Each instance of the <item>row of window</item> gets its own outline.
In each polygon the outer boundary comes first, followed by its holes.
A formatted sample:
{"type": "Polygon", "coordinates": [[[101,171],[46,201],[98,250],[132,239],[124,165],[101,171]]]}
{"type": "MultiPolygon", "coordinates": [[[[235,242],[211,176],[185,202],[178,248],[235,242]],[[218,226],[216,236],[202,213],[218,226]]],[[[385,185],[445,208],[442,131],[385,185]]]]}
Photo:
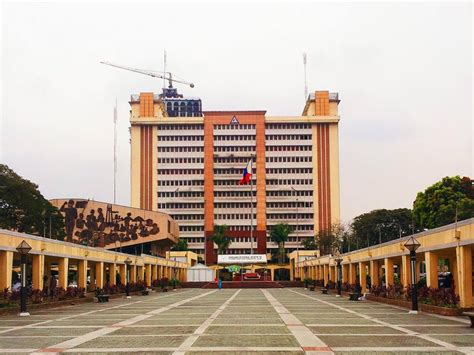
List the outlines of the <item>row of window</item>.
{"type": "Polygon", "coordinates": [[[204,158],[202,157],[194,157],[190,158],[158,158],[158,164],[175,164],[200,163],[204,163],[204,158]]]}
{"type": "Polygon", "coordinates": [[[267,174],[299,174],[312,173],[313,168],[267,168],[266,171],[267,174]]]}
{"type": "MultiPolygon", "coordinates": [[[[281,191],[266,191],[266,196],[269,197],[291,196],[294,196],[295,193],[291,190],[285,190],[281,191]]],[[[313,195],[313,191],[311,190],[298,190],[297,193],[298,196],[311,196],[313,195]]]]}
{"type": "MultiPolygon", "coordinates": [[[[249,191],[214,191],[214,197],[249,197],[249,191]]],[[[255,188],[252,192],[252,193],[255,198],[256,194],[255,188]]]]}
{"type": "Polygon", "coordinates": [[[280,145],[274,146],[266,145],[266,151],[280,151],[278,152],[285,151],[312,151],[312,146],[310,145],[296,145],[286,146],[280,145]]]}
{"type": "Polygon", "coordinates": [[[180,225],[180,227],[179,227],[181,232],[204,232],[204,226],[186,226],[180,225]]]}
{"type": "MultiPolygon", "coordinates": [[[[224,202],[226,203],[215,203],[215,208],[218,209],[222,209],[227,208],[225,209],[232,208],[246,208],[250,209],[250,202],[246,203],[224,202]]],[[[253,203],[254,208],[256,208],[256,204],[255,199],[253,203]]]]}
{"type": "Polygon", "coordinates": [[[304,202],[300,201],[296,202],[282,202],[281,203],[269,202],[266,204],[267,208],[297,208],[295,207],[302,208],[309,208],[313,207],[313,203],[311,202],[304,202]]]}
{"type": "Polygon", "coordinates": [[[267,141],[270,140],[308,140],[312,139],[312,135],[297,134],[293,135],[266,135],[265,137],[267,141]]]}
{"type": "Polygon", "coordinates": [[[214,137],[214,141],[254,141],[255,139],[255,135],[236,135],[238,136],[230,135],[217,135],[215,136],[214,137]]]}
{"type": "Polygon", "coordinates": [[[218,125],[214,125],[214,129],[221,130],[228,130],[247,129],[255,129],[256,126],[253,124],[226,124],[228,125],[222,124],[216,124],[218,125]]]}
{"type": "MultiPolygon", "coordinates": [[[[194,226],[180,225],[180,228],[179,226],[181,232],[204,232],[204,226],[202,225],[198,226],[194,226]]],[[[296,232],[296,230],[301,231],[312,231],[314,226],[312,225],[303,225],[299,224],[297,229],[295,225],[291,225],[292,234],[296,232]]],[[[244,225],[240,225],[238,226],[228,226],[229,230],[232,231],[250,231],[250,226],[248,225],[242,226],[244,225]]],[[[204,238],[197,238],[195,239],[200,239],[200,241],[194,241],[197,242],[204,242],[204,238]]],[[[271,241],[273,240],[269,237],[268,236],[267,241],[271,241]]],[[[187,238],[187,239],[189,243],[191,238],[187,238]]],[[[271,226],[269,226],[269,229],[271,229],[271,226]]],[[[254,227],[255,229],[255,224],[254,227]]]]}
{"type": "Polygon", "coordinates": [[[162,125],[158,125],[158,131],[163,130],[203,130],[204,128],[205,127],[201,124],[181,124],[169,125],[166,124],[162,125]]]}
{"type": "Polygon", "coordinates": [[[157,186],[203,186],[204,182],[203,180],[158,180],[157,182],[157,186]]]}
{"type": "Polygon", "coordinates": [[[214,152],[248,152],[255,153],[255,146],[214,146],[214,152]]]}
{"type": "Polygon", "coordinates": [[[173,136],[160,136],[159,134],[158,139],[158,141],[202,141],[204,140],[204,136],[187,136],[183,135],[173,136]]]}
{"type": "MultiPolygon", "coordinates": [[[[251,214],[249,213],[229,213],[225,214],[215,214],[214,217],[216,219],[225,220],[232,219],[236,219],[240,220],[245,219],[251,219],[251,214]]],[[[255,213],[253,214],[254,222],[256,221],[256,215],[255,213]]]]}
{"type": "Polygon", "coordinates": [[[215,157],[214,159],[214,163],[246,163],[249,161],[249,157],[215,157]]]}
{"type": "Polygon", "coordinates": [[[160,175],[187,175],[204,174],[204,169],[158,169],[157,174],[160,175]]]}
{"type": "Polygon", "coordinates": [[[270,157],[266,157],[266,162],[312,162],[312,156],[272,156],[270,157]]]}
{"type": "Polygon", "coordinates": [[[169,192],[165,191],[159,191],[158,194],[158,198],[171,197],[198,197],[202,197],[204,196],[204,192],[200,191],[176,191],[178,192],[173,191],[169,192]]]}
{"type": "Polygon", "coordinates": [[[170,147],[158,146],[157,148],[158,152],[202,152],[204,151],[204,147],[202,146],[194,146],[174,147],[170,147]]]}
{"type": "Polygon", "coordinates": [[[243,168],[227,168],[225,169],[214,169],[214,174],[217,175],[233,175],[237,174],[238,175],[242,175],[243,168]]]}
{"type": "Polygon", "coordinates": [[[238,180],[217,180],[215,177],[214,182],[214,186],[233,186],[237,185],[240,186],[238,180]]]}
{"type": "Polygon", "coordinates": [[[266,185],[312,185],[312,179],[281,179],[275,180],[271,179],[273,180],[266,180],[266,185]]]}
{"type": "Polygon", "coordinates": [[[204,208],[204,203],[158,203],[158,209],[191,209],[204,208]]]}
{"type": "Polygon", "coordinates": [[[268,220],[277,219],[279,220],[284,219],[311,219],[314,217],[313,214],[301,213],[295,214],[297,213],[292,214],[284,213],[281,214],[280,213],[276,214],[267,214],[267,218],[268,220]]]}
{"type": "Polygon", "coordinates": [[[176,220],[202,220],[204,219],[204,215],[202,214],[192,214],[188,215],[172,215],[172,218],[176,220]]]}
{"type": "Polygon", "coordinates": [[[311,127],[311,125],[306,123],[268,123],[265,125],[266,129],[307,129],[311,127]]]}

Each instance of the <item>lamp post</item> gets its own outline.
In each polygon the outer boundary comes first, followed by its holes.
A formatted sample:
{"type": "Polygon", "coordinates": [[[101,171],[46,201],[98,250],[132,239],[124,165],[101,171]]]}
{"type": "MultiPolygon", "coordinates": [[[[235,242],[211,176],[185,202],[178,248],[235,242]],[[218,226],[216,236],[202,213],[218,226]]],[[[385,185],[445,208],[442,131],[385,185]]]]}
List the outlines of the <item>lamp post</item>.
{"type": "Polygon", "coordinates": [[[340,254],[339,250],[336,250],[335,255],[335,260],[337,267],[337,296],[335,297],[341,297],[342,289],[342,268],[341,263],[343,259],[342,255],[340,254]]]}
{"type": "Polygon", "coordinates": [[[124,262],[126,265],[126,271],[125,269],[126,277],[126,287],[125,285],[126,297],[128,299],[132,298],[131,297],[129,293],[129,266],[132,262],[132,261],[128,256],[127,258],[124,262]]]}
{"type": "Polygon", "coordinates": [[[21,254],[21,297],[20,316],[31,316],[27,310],[27,300],[26,277],[26,271],[27,255],[30,251],[32,249],[30,245],[24,240],[17,246],[16,250],[21,254]]]}
{"type": "Polygon", "coordinates": [[[412,308],[409,312],[409,314],[417,314],[418,312],[417,286],[416,285],[416,251],[421,245],[412,235],[404,245],[406,249],[408,249],[410,253],[410,267],[411,271],[412,291],[412,308]]]}

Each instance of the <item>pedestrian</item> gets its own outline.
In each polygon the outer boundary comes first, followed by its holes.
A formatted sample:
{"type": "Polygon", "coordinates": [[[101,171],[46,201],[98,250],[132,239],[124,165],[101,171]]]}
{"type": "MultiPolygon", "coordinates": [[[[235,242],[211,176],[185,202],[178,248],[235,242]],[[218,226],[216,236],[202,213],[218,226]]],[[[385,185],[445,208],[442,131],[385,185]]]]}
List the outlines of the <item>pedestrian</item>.
{"type": "Polygon", "coordinates": [[[222,288],[222,280],[220,277],[218,280],[218,289],[221,290],[222,288]]]}

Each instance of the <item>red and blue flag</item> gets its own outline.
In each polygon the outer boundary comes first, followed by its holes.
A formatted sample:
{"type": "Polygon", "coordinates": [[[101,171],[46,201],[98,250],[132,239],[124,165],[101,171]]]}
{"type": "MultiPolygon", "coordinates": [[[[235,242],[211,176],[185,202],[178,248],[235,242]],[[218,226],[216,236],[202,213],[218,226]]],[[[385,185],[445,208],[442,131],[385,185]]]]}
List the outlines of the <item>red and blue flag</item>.
{"type": "Polygon", "coordinates": [[[240,185],[244,185],[248,184],[251,180],[252,174],[252,160],[249,160],[243,172],[243,176],[239,183],[240,185]]]}

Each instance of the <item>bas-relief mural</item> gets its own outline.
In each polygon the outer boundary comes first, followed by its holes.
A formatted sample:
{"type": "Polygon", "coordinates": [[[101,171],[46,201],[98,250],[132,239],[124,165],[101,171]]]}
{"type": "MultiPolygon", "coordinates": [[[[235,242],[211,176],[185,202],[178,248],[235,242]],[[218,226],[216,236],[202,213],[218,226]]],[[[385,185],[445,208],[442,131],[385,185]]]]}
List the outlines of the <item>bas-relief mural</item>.
{"type": "Polygon", "coordinates": [[[130,211],[123,217],[117,211],[113,211],[113,206],[108,203],[105,211],[98,206],[97,210],[87,208],[89,201],[85,200],[70,200],[64,202],[59,209],[63,214],[65,218],[67,241],[90,246],[94,246],[105,247],[111,244],[119,244],[133,240],[159,234],[160,230],[157,224],[151,218],[145,219],[140,216],[133,216],[130,211]]]}

